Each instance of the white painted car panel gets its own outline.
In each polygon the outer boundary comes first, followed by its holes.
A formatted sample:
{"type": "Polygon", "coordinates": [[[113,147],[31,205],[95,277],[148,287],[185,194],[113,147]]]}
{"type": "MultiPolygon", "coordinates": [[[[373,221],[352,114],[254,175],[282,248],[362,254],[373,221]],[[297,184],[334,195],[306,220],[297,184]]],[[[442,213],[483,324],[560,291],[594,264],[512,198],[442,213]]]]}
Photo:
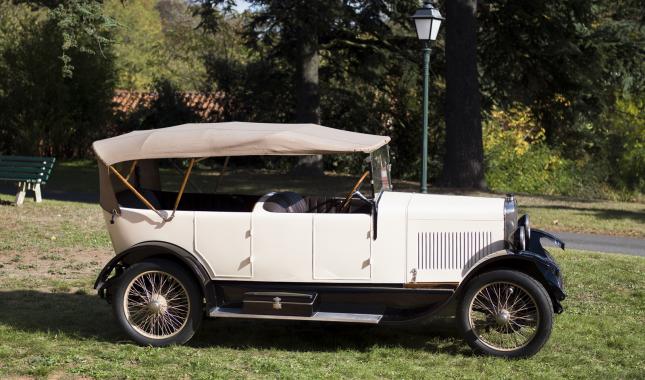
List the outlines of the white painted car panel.
{"type": "Polygon", "coordinates": [[[312,282],[312,247],[313,239],[312,234],[313,214],[303,213],[274,213],[266,211],[257,204],[252,214],[252,256],[254,272],[253,281],[302,282],[312,282]]]}
{"type": "Polygon", "coordinates": [[[477,220],[486,221],[503,221],[503,214],[504,198],[495,198],[464,196],[425,194],[412,193],[409,208],[409,219],[414,220],[446,220],[473,221],[477,220]]]}
{"type": "MultiPolygon", "coordinates": [[[[214,275],[208,261],[195,250],[194,227],[194,211],[177,211],[171,222],[163,222],[159,216],[154,211],[147,209],[122,208],[120,216],[114,217],[114,224],[111,223],[112,215],[104,211],[104,217],[111,240],[116,253],[120,253],[136,244],[149,241],[160,241],[176,245],[194,254],[197,259],[206,269],[210,276],[214,275]]],[[[160,212],[169,214],[168,210],[160,212]]]]}
{"type": "Polygon", "coordinates": [[[313,248],[313,280],[319,281],[362,280],[371,280],[371,235],[372,219],[370,215],[360,214],[313,214],[314,225],[313,230],[314,243],[313,248]]]}
{"type": "Polygon", "coordinates": [[[503,231],[503,199],[493,198],[420,194],[413,194],[409,203],[407,245],[407,265],[406,282],[460,282],[471,268],[491,254],[504,250],[503,231]]]}
{"type": "Polygon", "coordinates": [[[409,283],[460,282],[475,265],[485,259],[504,252],[503,233],[503,199],[390,192],[383,192],[378,203],[378,219],[375,232],[372,216],[364,214],[274,213],[263,209],[264,196],[257,202],[252,212],[232,212],[178,211],[171,222],[163,222],[152,210],[121,208],[121,215],[116,217],[114,225],[110,223],[111,215],[106,212],[105,218],[115,251],[119,253],[138,243],[149,241],[161,241],[174,244],[193,254],[204,265],[212,279],[270,282],[326,282],[396,284],[409,283]]]}
{"type": "Polygon", "coordinates": [[[412,193],[394,192],[383,192],[379,200],[378,205],[376,240],[372,240],[371,261],[372,265],[372,283],[404,283],[406,278],[407,222],[408,204],[411,198],[412,193]]]}
{"type": "Polygon", "coordinates": [[[229,212],[213,212],[195,211],[194,216],[194,241],[195,251],[203,257],[210,267],[216,278],[252,278],[251,237],[251,213],[229,212]]]}

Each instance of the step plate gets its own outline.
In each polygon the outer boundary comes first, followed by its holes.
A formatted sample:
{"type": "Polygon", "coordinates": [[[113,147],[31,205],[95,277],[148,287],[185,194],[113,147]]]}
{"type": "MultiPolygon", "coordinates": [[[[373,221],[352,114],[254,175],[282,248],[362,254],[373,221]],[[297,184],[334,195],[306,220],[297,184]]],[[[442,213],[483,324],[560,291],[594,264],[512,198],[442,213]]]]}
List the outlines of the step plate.
{"type": "Polygon", "coordinates": [[[384,315],[378,314],[346,313],[322,312],[315,312],[311,317],[297,316],[266,315],[258,314],[248,314],[242,313],[241,309],[237,308],[232,308],[216,307],[210,310],[209,317],[224,318],[264,319],[279,320],[302,320],[324,322],[342,322],[355,323],[378,324],[383,316],[384,315]]]}

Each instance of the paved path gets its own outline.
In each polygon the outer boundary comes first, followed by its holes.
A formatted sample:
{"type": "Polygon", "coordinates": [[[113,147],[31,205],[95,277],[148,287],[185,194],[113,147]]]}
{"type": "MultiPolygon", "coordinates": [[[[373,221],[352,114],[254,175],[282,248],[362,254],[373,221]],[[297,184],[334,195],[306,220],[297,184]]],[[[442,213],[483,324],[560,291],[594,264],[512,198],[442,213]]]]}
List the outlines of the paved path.
{"type": "Polygon", "coordinates": [[[565,242],[565,248],[585,250],[610,253],[619,253],[638,256],[645,257],[645,239],[610,236],[561,232],[553,233],[565,242]]]}

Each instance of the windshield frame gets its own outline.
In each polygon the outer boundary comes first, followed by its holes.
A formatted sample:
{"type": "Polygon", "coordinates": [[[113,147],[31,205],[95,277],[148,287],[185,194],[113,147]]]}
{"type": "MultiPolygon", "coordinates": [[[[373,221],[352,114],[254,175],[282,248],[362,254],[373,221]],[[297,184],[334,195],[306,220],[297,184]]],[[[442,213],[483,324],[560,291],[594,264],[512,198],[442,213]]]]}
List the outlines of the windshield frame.
{"type": "Polygon", "coordinates": [[[378,199],[383,192],[392,190],[391,167],[389,149],[389,145],[386,144],[378,149],[371,152],[369,156],[371,176],[372,192],[375,200],[378,199]]]}

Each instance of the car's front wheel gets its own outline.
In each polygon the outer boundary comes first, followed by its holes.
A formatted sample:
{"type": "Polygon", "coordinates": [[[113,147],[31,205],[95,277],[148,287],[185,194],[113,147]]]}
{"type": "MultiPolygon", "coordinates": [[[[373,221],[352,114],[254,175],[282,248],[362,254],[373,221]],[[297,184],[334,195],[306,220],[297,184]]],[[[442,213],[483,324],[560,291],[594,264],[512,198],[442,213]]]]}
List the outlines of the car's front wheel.
{"type": "Polygon", "coordinates": [[[457,319],[459,327],[466,341],[475,351],[490,355],[509,358],[529,357],[537,353],[550,337],[553,321],[553,308],[549,295],[539,282],[527,274],[511,270],[496,270],[477,276],[469,283],[458,307],[457,319]]]}
{"type": "Polygon", "coordinates": [[[120,325],[133,340],[142,345],[163,346],[174,344],[182,344],[188,341],[198,329],[203,316],[202,310],[201,293],[191,275],[177,264],[171,261],[159,259],[132,264],[120,277],[113,294],[113,306],[115,315],[120,325]]]}

